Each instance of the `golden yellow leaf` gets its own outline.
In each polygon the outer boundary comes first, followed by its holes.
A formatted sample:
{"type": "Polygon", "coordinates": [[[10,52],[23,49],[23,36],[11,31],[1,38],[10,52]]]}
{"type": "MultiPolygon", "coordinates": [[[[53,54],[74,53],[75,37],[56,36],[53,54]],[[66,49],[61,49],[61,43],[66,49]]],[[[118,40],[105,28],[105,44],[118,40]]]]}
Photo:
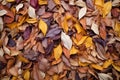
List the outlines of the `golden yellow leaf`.
{"type": "Polygon", "coordinates": [[[117,66],[117,65],[113,63],[112,65],[114,68],[116,70],[120,72],[120,66],[117,66]]]}
{"type": "Polygon", "coordinates": [[[56,74],[52,76],[52,80],[59,80],[59,76],[56,74]]]}
{"type": "MultiPolygon", "coordinates": [[[[111,11],[112,6],[112,2],[110,0],[108,3],[107,1],[104,5],[102,10],[103,18],[111,11]]],[[[100,0],[96,0],[98,1],[100,0]]]]}
{"type": "Polygon", "coordinates": [[[15,76],[13,76],[11,80],[17,80],[17,77],[15,76]]]}
{"type": "Polygon", "coordinates": [[[83,36],[78,42],[74,37],[73,40],[76,45],[80,45],[84,43],[88,36],[83,36]]]}
{"type": "Polygon", "coordinates": [[[8,2],[14,2],[16,0],[5,0],[8,2]]]}
{"type": "Polygon", "coordinates": [[[80,26],[81,25],[76,23],[74,26],[77,31],[77,33],[79,33],[83,31],[83,28],[80,26]]]}
{"type": "Polygon", "coordinates": [[[59,5],[60,4],[60,0],[54,0],[55,4],[59,5]]]}
{"type": "Polygon", "coordinates": [[[18,60],[19,60],[25,63],[29,63],[29,61],[27,59],[20,55],[18,55],[18,60]]]}
{"type": "Polygon", "coordinates": [[[116,32],[119,37],[120,37],[120,23],[118,22],[116,22],[114,29],[115,33],[116,32]]]}
{"type": "Polygon", "coordinates": [[[38,4],[40,5],[44,5],[48,4],[48,0],[38,0],[38,4]]]}
{"type": "Polygon", "coordinates": [[[37,21],[37,19],[35,18],[27,18],[26,21],[28,23],[36,23],[37,21]]]}
{"type": "Polygon", "coordinates": [[[85,62],[84,63],[79,61],[79,65],[85,67],[83,66],[88,66],[90,64],[85,62]]]}
{"type": "Polygon", "coordinates": [[[95,5],[100,6],[98,7],[103,7],[104,3],[104,0],[95,0],[95,5]]]}
{"type": "Polygon", "coordinates": [[[48,28],[48,27],[46,23],[41,19],[40,18],[39,24],[39,28],[42,32],[45,36],[48,28]]]}
{"type": "Polygon", "coordinates": [[[26,70],[24,74],[24,80],[29,80],[30,78],[30,71],[28,70],[26,70]]]}
{"type": "Polygon", "coordinates": [[[62,23],[62,27],[63,29],[67,34],[68,30],[68,26],[67,19],[65,17],[62,23]]]}
{"type": "Polygon", "coordinates": [[[73,46],[70,51],[70,55],[75,54],[79,51],[73,46]]]}
{"type": "Polygon", "coordinates": [[[93,38],[89,37],[85,40],[85,45],[88,49],[88,47],[92,47],[93,45],[92,39],[93,38]]]}
{"type": "Polygon", "coordinates": [[[99,70],[103,70],[103,67],[97,64],[91,64],[91,68],[92,67],[95,69],[99,70]]]}
{"type": "Polygon", "coordinates": [[[13,29],[17,27],[17,22],[14,22],[10,24],[7,24],[7,26],[11,29],[13,29]]]}
{"type": "Polygon", "coordinates": [[[103,68],[107,68],[114,62],[110,59],[108,60],[106,60],[103,65],[103,68]]]}
{"type": "Polygon", "coordinates": [[[53,52],[54,50],[54,56],[57,61],[61,56],[62,54],[62,48],[60,44],[55,48],[54,48],[53,52]]]}

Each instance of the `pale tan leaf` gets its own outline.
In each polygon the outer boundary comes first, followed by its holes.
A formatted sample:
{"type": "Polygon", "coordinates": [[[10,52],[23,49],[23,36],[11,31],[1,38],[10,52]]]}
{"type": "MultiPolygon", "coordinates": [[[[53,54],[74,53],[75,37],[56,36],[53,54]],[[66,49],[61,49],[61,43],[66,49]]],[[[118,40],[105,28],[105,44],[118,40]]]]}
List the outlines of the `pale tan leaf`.
{"type": "Polygon", "coordinates": [[[84,7],[80,9],[79,12],[79,16],[78,16],[80,20],[84,15],[85,17],[86,11],[87,13],[87,8],[85,7],[84,7]]]}

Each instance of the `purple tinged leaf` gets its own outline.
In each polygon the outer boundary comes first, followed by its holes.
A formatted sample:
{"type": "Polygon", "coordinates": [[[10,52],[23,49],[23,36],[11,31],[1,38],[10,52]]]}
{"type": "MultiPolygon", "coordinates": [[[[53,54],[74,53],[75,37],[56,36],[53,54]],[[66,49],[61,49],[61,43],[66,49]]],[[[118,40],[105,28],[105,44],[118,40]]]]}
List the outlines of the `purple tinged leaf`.
{"type": "Polygon", "coordinates": [[[46,50],[46,54],[50,54],[52,52],[54,45],[53,41],[52,43],[49,44],[46,50]]]}
{"type": "Polygon", "coordinates": [[[75,80],[81,80],[77,71],[75,74],[75,80]]]}
{"type": "Polygon", "coordinates": [[[16,0],[17,5],[19,3],[20,3],[21,0],[16,0]]]}
{"type": "Polygon", "coordinates": [[[94,8],[93,1],[91,0],[86,0],[87,7],[89,7],[89,8],[94,10],[94,8]]]}
{"type": "Polygon", "coordinates": [[[8,46],[13,47],[17,44],[16,43],[12,38],[9,38],[8,42],[8,46]]]}
{"type": "Polygon", "coordinates": [[[51,38],[60,33],[61,31],[61,29],[57,27],[55,28],[50,29],[46,35],[46,37],[50,37],[51,38]]]}
{"type": "Polygon", "coordinates": [[[30,26],[26,28],[23,34],[23,37],[26,41],[30,36],[30,34],[32,30],[31,31],[31,26],[30,26]]]}
{"type": "Polygon", "coordinates": [[[30,0],[30,5],[36,9],[38,8],[38,0],[30,0]]]}

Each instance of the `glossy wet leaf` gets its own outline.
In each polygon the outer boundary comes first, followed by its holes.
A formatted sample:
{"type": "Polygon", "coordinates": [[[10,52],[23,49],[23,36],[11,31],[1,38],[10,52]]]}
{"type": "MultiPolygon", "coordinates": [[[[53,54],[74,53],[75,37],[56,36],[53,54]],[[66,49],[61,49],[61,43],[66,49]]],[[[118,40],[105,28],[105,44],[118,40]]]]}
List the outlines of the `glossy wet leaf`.
{"type": "Polygon", "coordinates": [[[39,28],[42,32],[44,35],[45,36],[48,28],[47,24],[41,19],[40,18],[39,24],[39,28]]]}
{"type": "Polygon", "coordinates": [[[62,54],[62,48],[60,44],[55,48],[53,50],[54,56],[57,61],[61,56],[62,54]]]}

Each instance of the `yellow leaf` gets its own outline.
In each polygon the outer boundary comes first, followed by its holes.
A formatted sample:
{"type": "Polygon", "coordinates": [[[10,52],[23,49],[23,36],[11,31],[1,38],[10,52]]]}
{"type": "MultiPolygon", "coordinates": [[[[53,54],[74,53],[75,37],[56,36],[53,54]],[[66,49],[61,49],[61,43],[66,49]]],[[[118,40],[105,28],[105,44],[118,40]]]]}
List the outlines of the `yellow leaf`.
{"type": "Polygon", "coordinates": [[[120,23],[118,22],[116,22],[115,27],[114,29],[118,36],[120,37],[120,23]]]}
{"type": "Polygon", "coordinates": [[[79,33],[83,31],[83,29],[80,25],[76,23],[74,26],[77,31],[77,33],[79,33]]]}
{"type": "Polygon", "coordinates": [[[98,7],[103,7],[104,3],[104,0],[95,0],[95,5],[100,6],[98,7]]]}
{"type": "Polygon", "coordinates": [[[78,42],[74,37],[73,40],[76,45],[80,45],[84,43],[88,36],[83,36],[78,42]]]}
{"type": "Polygon", "coordinates": [[[70,55],[75,54],[79,51],[73,46],[70,51],[70,55]]]}
{"type": "Polygon", "coordinates": [[[54,0],[55,4],[59,5],[60,4],[60,0],[54,0]]]}
{"type": "MultiPolygon", "coordinates": [[[[102,15],[103,13],[103,19],[111,10],[112,6],[112,2],[110,1],[108,2],[106,2],[103,7],[102,12],[103,10],[102,15]]],[[[98,1],[100,0],[96,0],[98,1]]]]}
{"type": "Polygon", "coordinates": [[[24,80],[29,80],[30,78],[30,74],[29,70],[26,70],[24,74],[24,80]]]}
{"type": "Polygon", "coordinates": [[[88,66],[90,64],[85,62],[84,63],[79,61],[79,65],[85,67],[83,66],[88,66]]]}
{"type": "Polygon", "coordinates": [[[39,28],[42,32],[45,36],[48,28],[48,27],[46,23],[41,19],[40,18],[39,24],[39,28]]]}
{"type": "Polygon", "coordinates": [[[27,59],[20,55],[19,54],[17,58],[19,58],[17,59],[25,63],[29,63],[29,61],[27,59]]]}
{"type": "Polygon", "coordinates": [[[7,26],[11,29],[13,29],[17,27],[17,22],[14,22],[10,24],[7,24],[7,26]]]}
{"type": "Polygon", "coordinates": [[[120,66],[118,66],[113,63],[112,65],[114,68],[115,69],[120,72],[120,66]]]}
{"type": "Polygon", "coordinates": [[[91,68],[92,67],[95,69],[99,70],[103,70],[103,67],[97,64],[91,64],[91,68]]]}
{"type": "Polygon", "coordinates": [[[67,19],[65,17],[62,23],[62,27],[63,29],[67,34],[68,30],[68,26],[67,19]]]}
{"type": "Polygon", "coordinates": [[[108,60],[106,60],[103,65],[103,68],[107,68],[114,62],[110,59],[108,60]]]}
{"type": "Polygon", "coordinates": [[[85,40],[85,45],[88,49],[88,47],[92,47],[93,45],[92,39],[93,38],[89,37],[85,40]]]}
{"type": "Polygon", "coordinates": [[[55,48],[54,48],[53,52],[54,50],[54,56],[57,61],[61,56],[62,54],[62,48],[60,44],[55,48]]]}
{"type": "Polygon", "coordinates": [[[52,76],[52,80],[59,80],[59,76],[56,74],[52,76]]]}
{"type": "Polygon", "coordinates": [[[36,23],[37,21],[37,19],[35,18],[27,18],[26,21],[28,23],[36,23]]]}
{"type": "Polygon", "coordinates": [[[14,2],[16,0],[5,0],[8,2],[14,2]]]}
{"type": "Polygon", "coordinates": [[[25,21],[26,16],[25,18],[25,16],[20,16],[18,20],[17,26],[18,26],[22,25],[25,21]]]}
{"type": "Polygon", "coordinates": [[[39,5],[44,5],[48,4],[48,0],[38,0],[39,5]]]}
{"type": "Polygon", "coordinates": [[[17,77],[15,76],[13,76],[11,80],[17,80],[17,77]]]}

